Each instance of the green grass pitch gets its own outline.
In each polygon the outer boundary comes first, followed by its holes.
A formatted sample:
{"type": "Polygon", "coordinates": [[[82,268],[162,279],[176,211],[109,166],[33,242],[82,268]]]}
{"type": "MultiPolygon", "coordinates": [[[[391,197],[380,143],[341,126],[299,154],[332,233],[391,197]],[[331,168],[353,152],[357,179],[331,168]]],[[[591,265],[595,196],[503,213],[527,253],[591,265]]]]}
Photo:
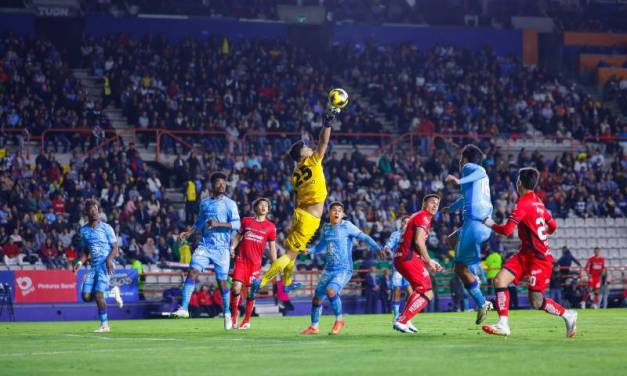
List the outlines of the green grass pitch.
{"type": "MultiPolygon", "coordinates": [[[[324,334],[306,337],[297,334],[308,325],[308,317],[268,318],[252,318],[252,330],[225,332],[220,319],[111,321],[112,333],[101,335],[90,332],[98,325],[94,322],[0,323],[0,375],[7,375],[219,375],[453,375],[627,375],[627,309],[579,311],[577,338],[566,339],[563,320],[538,311],[514,311],[511,317],[512,337],[506,338],[485,335],[474,323],[474,313],[429,313],[420,315],[413,320],[420,330],[418,335],[402,334],[391,330],[391,315],[354,315],[345,317],[347,324],[340,337],[326,335],[332,324],[332,317],[324,316],[320,326],[324,334]]],[[[492,312],[487,321],[492,322],[496,316],[492,312]]]]}

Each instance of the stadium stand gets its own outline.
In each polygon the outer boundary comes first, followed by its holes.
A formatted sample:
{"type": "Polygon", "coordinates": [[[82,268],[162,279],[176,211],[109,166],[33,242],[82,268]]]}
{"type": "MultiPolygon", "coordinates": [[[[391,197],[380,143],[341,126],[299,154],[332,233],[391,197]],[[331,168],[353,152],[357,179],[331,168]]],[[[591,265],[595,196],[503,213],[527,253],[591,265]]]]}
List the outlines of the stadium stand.
{"type": "MultiPolygon", "coordinates": [[[[442,182],[447,173],[457,171],[460,146],[473,141],[486,152],[486,166],[491,178],[496,220],[502,222],[516,198],[513,186],[514,171],[521,166],[534,165],[542,172],[541,193],[563,228],[552,241],[556,249],[566,245],[581,262],[594,246],[602,246],[612,265],[626,265],[625,244],[627,205],[624,177],[625,158],[614,136],[625,130],[625,122],[601,102],[541,70],[525,67],[514,59],[498,57],[487,50],[472,52],[444,45],[422,52],[407,47],[337,46],[333,49],[334,65],[328,66],[284,42],[230,41],[222,39],[186,40],[176,45],[152,35],[142,39],[120,35],[87,40],[83,46],[85,68],[72,74],[51,44],[8,36],[3,37],[0,78],[9,90],[1,91],[4,152],[1,213],[6,229],[0,240],[4,254],[12,254],[11,237],[19,250],[20,257],[5,259],[5,269],[66,268],[73,258],[82,203],[89,197],[99,198],[109,221],[118,231],[123,252],[118,261],[122,266],[139,257],[148,272],[173,271],[164,263],[182,261],[175,235],[193,220],[194,201],[185,200],[186,188],[191,187],[199,199],[208,194],[204,178],[209,170],[228,170],[231,195],[245,215],[254,197],[270,196],[281,243],[292,209],[286,149],[297,137],[313,138],[320,128],[327,88],[338,82],[346,85],[358,98],[344,116],[339,130],[353,132],[336,138],[326,165],[331,199],[345,202],[350,219],[381,243],[396,226],[399,216],[416,211],[425,192],[438,191],[450,203],[457,193],[442,182]],[[41,135],[43,147],[31,167],[24,158],[19,138],[8,130],[25,127],[36,137],[41,135]],[[167,158],[157,165],[148,149],[160,143],[167,158]],[[92,137],[69,137],[65,128],[80,129],[92,137]],[[56,111],[41,105],[50,95],[56,111]],[[417,153],[405,142],[415,137],[417,153]],[[268,136],[245,138],[257,131],[268,136]],[[216,131],[209,137],[199,129],[216,131]],[[64,97],[47,93],[52,88],[64,97]],[[158,129],[169,132],[159,137],[158,129]]],[[[460,216],[443,214],[428,242],[435,256],[451,259],[445,236],[460,224],[460,216]]],[[[175,286],[181,283],[181,274],[147,276],[146,285],[175,286]]],[[[495,236],[485,250],[515,250],[515,244],[495,236]]],[[[358,247],[356,262],[358,267],[373,257],[358,247]]],[[[301,266],[316,270],[319,260],[306,260],[301,266]]],[[[311,275],[304,273],[298,278],[311,282],[311,275]]]]}

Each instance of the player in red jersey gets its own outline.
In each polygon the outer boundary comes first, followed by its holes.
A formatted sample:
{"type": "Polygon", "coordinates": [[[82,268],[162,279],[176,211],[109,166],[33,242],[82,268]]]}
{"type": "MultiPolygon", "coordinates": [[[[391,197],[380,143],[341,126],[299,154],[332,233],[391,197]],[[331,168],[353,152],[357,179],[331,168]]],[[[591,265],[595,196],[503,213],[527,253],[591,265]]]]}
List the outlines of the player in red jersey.
{"type": "Polygon", "coordinates": [[[600,256],[601,251],[599,247],[594,248],[594,255],[588,259],[584,270],[588,275],[588,288],[584,296],[582,303],[582,308],[584,308],[591,292],[594,292],[593,303],[593,308],[598,308],[601,283],[601,278],[606,269],[604,257],[600,256]]]}
{"type": "Polygon", "coordinates": [[[414,333],[418,331],[411,323],[411,319],[429,304],[433,296],[431,281],[429,271],[436,272],[442,269],[438,262],[430,258],[427,250],[426,243],[433,217],[438,212],[440,197],[435,194],[429,194],[424,197],[421,210],[409,218],[400,243],[394,256],[394,265],[396,269],[409,283],[413,291],[408,297],[403,311],[392,325],[395,330],[405,333],[414,333]]]}
{"type": "Polygon", "coordinates": [[[496,308],[500,320],[494,325],[485,325],[481,328],[488,334],[508,336],[511,334],[508,321],[509,305],[509,292],[508,287],[511,283],[518,284],[524,276],[528,277],[529,302],[534,309],[542,309],[550,314],[560,316],[565,320],[567,337],[575,337],[577,315],[575,311],[567,310],[556,302],[544,296],[544,292],[550,280],[553,267],[553,261],[548,242],[548,235],[553,233],[557,229],[557,224],[534,191],[539,179],[539,172],[534,168],[523,168],[519,170],[519,175],[516,185],[520,196],[506,224],[498,225],[489,217],[484,220],[484,224],[491,227],[493,231],[506,236],[510,236],[518,225],[518,235],[521,241],[521,248],[517,253],[506,261],[494,280],[496,291],[496,308]]]}
{"type": "Polygon", "coordinates": [[[232,241],[231,248],[232,253],[238,248],[235,263],[231,293],[231,307],[233,328],[250,329],[250,319],[255,303],[254,297],[248,296],[245,316],[239,327],[237,326],[238,310],[242,286],[250,287],[253,280],[260,277],[262,258],[265,247],[269,244],[270,256],[272,263],[277,257],[277,253],[275,241],[276,237],[276,228],[274,224],[266,219],[270,209],[270,201],[266,198],[259,198],[253,202],[254,217],[246,217],[242,219],[240,229],[232,241]]]}

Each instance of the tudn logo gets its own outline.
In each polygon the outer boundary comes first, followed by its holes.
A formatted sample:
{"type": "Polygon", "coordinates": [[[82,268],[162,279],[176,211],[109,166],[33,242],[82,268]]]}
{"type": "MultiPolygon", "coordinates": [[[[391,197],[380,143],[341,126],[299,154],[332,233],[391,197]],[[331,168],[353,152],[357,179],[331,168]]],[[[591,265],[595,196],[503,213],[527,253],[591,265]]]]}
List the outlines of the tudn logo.
{"type": "Polygon", "coordinates": [[[35,290],[34,286],[33,288],[33,283],[30,277],[19,277],[15,279],[18,286],[22,293],[22,296],[25,296],[29,294],[35,290]]]}

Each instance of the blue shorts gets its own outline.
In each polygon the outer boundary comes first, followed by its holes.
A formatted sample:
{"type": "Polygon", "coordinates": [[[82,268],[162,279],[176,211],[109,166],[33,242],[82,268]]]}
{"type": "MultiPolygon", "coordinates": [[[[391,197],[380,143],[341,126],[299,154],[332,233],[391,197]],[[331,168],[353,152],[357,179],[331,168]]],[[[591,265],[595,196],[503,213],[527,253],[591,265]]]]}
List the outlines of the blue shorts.
{"type": "Polygon", "coordinates": [[[481,257],[480,253],[482,243],[488,240],[491,234],[491,229],[479,221],[467,219],[464,223],[458,234],[459,234],[455,251],[455,263],[460,263],[469,266],[481,263],[481,257]]]}
{"type": "Polygon", "coordinates": [[[214,265],[214,270],[217,280],[227,280],[230,263],[230,254],[228,249],[223,250],[225,251],[210,250],[203,246],[199,246],[194,252],[190,264],[190,268],[196,269],[197,271],[202,272],[209,267],[210,263],[214,265]]]}
{"type": "Polygon", "coordinates": [[[394,270],[392,276],[392,288],[398,288],[405,289],[409,287],[409,283],[398,271],[394,270]]]}
{"type": "Polygon", "coordinates": [[[334,290],[336,294],[340,295],[339,294],[343,288],[350,280],[352,276],[352,271],[324,271],[321,276],[320,280],[317,285],[315,292],[315,296],[320,299],[322,299],[327,296],[327,289],[330,288],[334,290]]]}
{"type": "Polygon", "coordinates": [[[98,265],[92,265],[92,266],[85,275],[82,288],[82,294],[91,294],[97,292],[107,293],[109,289],[110,283],[110,276],[108,272],[106,262],[98,265]]]}

